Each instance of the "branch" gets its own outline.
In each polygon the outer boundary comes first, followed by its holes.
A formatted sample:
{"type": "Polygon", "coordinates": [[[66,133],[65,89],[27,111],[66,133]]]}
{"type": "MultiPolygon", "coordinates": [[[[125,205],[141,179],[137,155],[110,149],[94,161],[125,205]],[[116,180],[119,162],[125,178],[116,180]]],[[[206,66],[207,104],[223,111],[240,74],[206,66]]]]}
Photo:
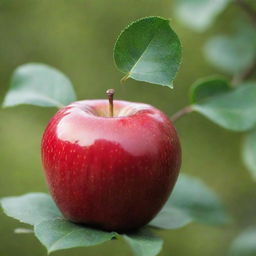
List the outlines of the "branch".
{"type": "Polygon", "coordinates": [[[191,113],[193,110],[192,106],[190,105],[188,106],[187,106],[183,108],[174,114],[171,118],[172,122],[175,122],[176,121],[187,114],[191,113]]]}
{"type": "Polygon", "coordinates": [[[254,25],[256,26],[256,10],[253,9],[246,1],[242,0],[235,0],[235,1],[238,5],[242,9],[246,12],[251,19],[254,25]]]}

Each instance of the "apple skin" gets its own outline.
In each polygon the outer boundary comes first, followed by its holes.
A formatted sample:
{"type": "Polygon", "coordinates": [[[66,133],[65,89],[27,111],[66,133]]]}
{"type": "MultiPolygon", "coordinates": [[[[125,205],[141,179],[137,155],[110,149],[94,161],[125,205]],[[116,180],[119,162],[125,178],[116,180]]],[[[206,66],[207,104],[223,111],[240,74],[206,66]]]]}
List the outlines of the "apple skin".
{"type": "Polygon", "coordinates": [[[159,110],[146,104],[123,101],[114,101],[114,117],[108,117],[108,100],[86,100],[73,103],[61,109],[57,113],[50,121],[43,135],[41,148],[43,165],[49,189],[58,207],[66,218],[76,223],[81,223],[106,230],[125,231],[136,229],[150,222],[161,209],[170,195],[178,176],[181,162],[181,150],[179,140],[175,129],[168,117],[159,110]]]}

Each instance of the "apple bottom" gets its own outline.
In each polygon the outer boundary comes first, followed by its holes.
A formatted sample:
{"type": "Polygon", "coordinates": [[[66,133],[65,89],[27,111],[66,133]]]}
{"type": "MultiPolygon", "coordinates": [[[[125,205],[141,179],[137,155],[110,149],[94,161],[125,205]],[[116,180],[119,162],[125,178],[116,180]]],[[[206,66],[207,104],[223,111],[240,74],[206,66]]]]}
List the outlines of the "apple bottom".
{"type": "Polygon", "coordinates": [[[165,154],[170,154],[170,148],[169,143],[163,144],[157,155],[151,155],[135,156],[125,151],[119,144],[100,139],[94,142],[94,144],[88,147],[81,147],[68,142],[58,140],[58,142],[51,141],[49,145],[54,145],[53,154],[48,154],[48,158],[44,160],[45,164],[46,175],[50,190],[57,205],[65,217],[73,222],[87,225],[111,231],[115,230],[121,232],[136,229],[148,223],[160,210],[168,198],[177,178],[179,168],[175,159],[165,154]],[[69,154],[58,155],[58,149],[69,154]],[[54,167],[50,164],[54,162],[54,167]],[[56,162],[57,155],[59,156],[56,162]]]}

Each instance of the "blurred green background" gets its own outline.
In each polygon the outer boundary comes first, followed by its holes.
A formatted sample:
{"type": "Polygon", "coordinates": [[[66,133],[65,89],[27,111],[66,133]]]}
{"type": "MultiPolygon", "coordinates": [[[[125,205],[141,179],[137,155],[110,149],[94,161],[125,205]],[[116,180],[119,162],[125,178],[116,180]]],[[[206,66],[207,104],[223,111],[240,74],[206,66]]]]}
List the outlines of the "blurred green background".
{"type": "MultiPolygon", "coordinates": [[[[107,88],[116,88],[116,98],[150,103],[170,115],[187,104],[187,94],[190,84],[199,77],[220,73],[206,63],[201,49],[207,38],[214,34],[229,31],[235,19],[247,19],[236,6],[231,5],[218,19],[214,27],[200,35],[179,25],[176,20],[172,18],[172,26],[178,34],[183,44],[183,63],[175,84],[174,90],[158,86],[129,81],[122,87],[119,82],[122,75],[114,67],[112,57],[113,45],[119,33],[128,23],[143,16],[154,15],[173,17],[172,0],[110,0],[106,1],[100,0],[0,0],[0,99],[2,100],[8,88],[10,76],[17,66],[29,62],[42,62],[53,66],[61,70],[69,76],[73,82],[79,99],[103,98],[107,88]]],[[[231,224],[223,227],[211,227],[197,224],[193,224],[178,230],[158,232],[166,240],[161,256],[180,255],[198,256],[225,255],[232,239],[244,228],[256,223],[255,210],[256,201],[255,192],[255,185],[241,162],[240,147],[242,134],[227,132],[197,114],[192,114],[176,122],[176,126],[181,139],[183,150],[183,162],[182,171],[201,178],[219,194],[235,221],[231,224]]],[[[0,197],[21,194],[34,191],[47,191],[40,160],[40,140],[44,129],[48,121],[55,113],[57,109],[28,106],[18,107],[0,110],[0,197]]],[[[0,256],[31,255],[46,255],[46,251],[32,235],[14,235],[13,229],[24,225],[7,217],[0,211],[0,256]]],[[[114,241],[95,247],[69,250],[53,253],[60,256],[71,255],[105,256],[133,255],[123,241],[114,241]]]]}

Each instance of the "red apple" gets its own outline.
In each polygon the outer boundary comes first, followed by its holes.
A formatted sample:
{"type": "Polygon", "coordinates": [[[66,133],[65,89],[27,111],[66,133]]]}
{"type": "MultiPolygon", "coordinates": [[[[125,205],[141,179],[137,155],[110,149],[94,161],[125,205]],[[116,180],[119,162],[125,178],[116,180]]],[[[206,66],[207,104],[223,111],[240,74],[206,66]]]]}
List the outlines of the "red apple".
{"type": "Polygon", "coordinates": [[[66,218],[77,223],[82,223],[107,230],[127,231],[138,228],[148,223],[160,210],[168,198],[174,186],[179,172],[181,161],[181,152],[179,140],[175,129],[168,117],[159,110],[147,104],[118,101],[114,101],[114,117],[108,117],[109,102],[105,100],[87,100],[76,102],[59,110],[49,123],[44,133],[42,141],[42,161],[50,191],[58,207],[66,218]]]}

